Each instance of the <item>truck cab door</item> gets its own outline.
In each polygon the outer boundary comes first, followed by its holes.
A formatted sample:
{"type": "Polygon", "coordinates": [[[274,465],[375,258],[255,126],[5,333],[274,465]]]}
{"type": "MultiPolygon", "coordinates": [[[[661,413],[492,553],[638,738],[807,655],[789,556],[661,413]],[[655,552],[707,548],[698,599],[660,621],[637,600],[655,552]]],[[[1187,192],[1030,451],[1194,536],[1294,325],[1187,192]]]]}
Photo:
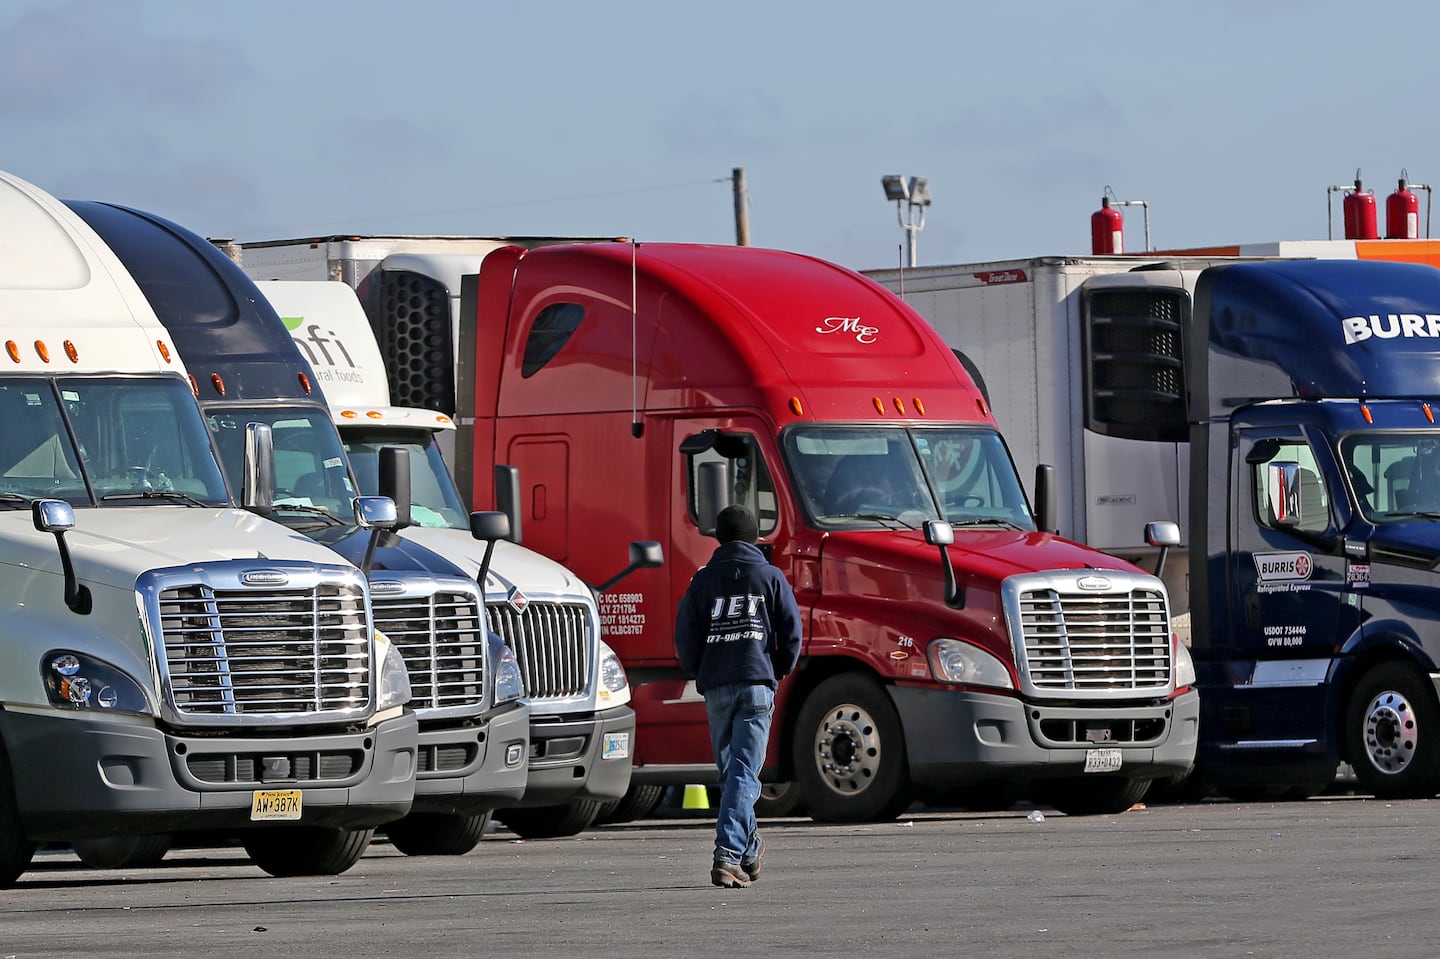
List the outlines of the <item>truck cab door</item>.
{"type": "Polygon", "coordinates": [[[1343,537],[1337,521],[1336,500],[1341,494],[1328,447],[1311,443],[1301,427],[1237,429],[1230,472],[1230,548],[1226,553],[1230,630],[1221,641],[1238,696],[1222,718],[1229,739],[1282,740],[1314,735],[1323,726],[1325,683],[1336,644],[1354,628],[1360,615],[1347,582],[1343,537]]]}

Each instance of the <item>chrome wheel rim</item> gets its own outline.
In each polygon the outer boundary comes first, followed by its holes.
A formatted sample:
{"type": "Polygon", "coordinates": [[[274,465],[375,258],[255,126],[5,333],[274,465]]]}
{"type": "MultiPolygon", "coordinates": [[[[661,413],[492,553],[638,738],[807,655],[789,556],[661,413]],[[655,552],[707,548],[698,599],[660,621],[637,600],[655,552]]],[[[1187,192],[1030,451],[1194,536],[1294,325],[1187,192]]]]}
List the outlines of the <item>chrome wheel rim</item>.
{"type": "Polygon", "coordinates": [[[1393,690],[1385,690],[1377,694],[1369,703],[1364,716],[1364,744],[1367,757],[1371,765],[1380,772],[1389,775],[1398,775],[1407,770],[1415,759],[1419,732],[1413,707],[1405,696],[1393,690]]]}
{"type": "Polygon", "coordinates": [[[815,737],[815,762],[821,779],[827,788],[840,795],[853,796],[861,793],[876,780],[882,755],[877,723],[864,707],[848,703],[832,707],[820,721],[815,737]]]}

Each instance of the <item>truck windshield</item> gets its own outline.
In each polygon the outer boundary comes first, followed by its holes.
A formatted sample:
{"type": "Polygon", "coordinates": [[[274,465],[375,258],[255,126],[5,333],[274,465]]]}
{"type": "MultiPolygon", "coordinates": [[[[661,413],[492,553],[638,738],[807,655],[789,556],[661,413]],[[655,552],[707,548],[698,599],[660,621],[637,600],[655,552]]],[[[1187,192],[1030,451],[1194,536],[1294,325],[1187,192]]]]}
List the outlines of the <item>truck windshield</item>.
{"type": "Polygon", "coordinates": [[[1035,528],[1009,454],[995,430],[982,427],[952,426],[924,428],[810,426],[790,428],[782,437],[785,454],[807,512],[818,525],[851,528],[900,524],[915,526],[928,519],[944,519],[956,526],[1003,526],[1029,530],[1035,528]]]}
{"type": "Polygon", "coordinates": [[[0,507],[12,507],[36,498],[65,499],[75,506],[126,506],[168,501],[186,505],[227,506],[229,499],[189,385],[176,377],[26,377],[0,379],[0,492],[11,494],[0,499],[0,507]]]}
{"type": "Polygon", "coordinates": [[[1378,523],[1404,521],[1418,516],[1440,517],[1440,430],[1422,431],[1366,432],[1349,434],[1340,441],[1340,452],[1361,512],[1368,520],[1378,523]]]}
{"type": "Polygon", "coordinates": [[[277,518],[292,525],[303,525],[307,517],[323,517],[349,523],[353,515],[354,487],[336,428],[324,408],[262,406],[211,406],[205,413],[217,441],[223,467],[237,490],[243,469],[245,425],[251,422],[270,425],[274,444],[277,518]]]}
{"type": "Polygon", "coordinates": [[[469,530],[469,518],[432,433],[425,431],[354,427],[347,426],[342,433],[342,441],[362,495],[379,495],[379,450],[386,446],[404,449],[409,455],[411,494],[411,520],[417,526],[463,529],[469,530]]]}

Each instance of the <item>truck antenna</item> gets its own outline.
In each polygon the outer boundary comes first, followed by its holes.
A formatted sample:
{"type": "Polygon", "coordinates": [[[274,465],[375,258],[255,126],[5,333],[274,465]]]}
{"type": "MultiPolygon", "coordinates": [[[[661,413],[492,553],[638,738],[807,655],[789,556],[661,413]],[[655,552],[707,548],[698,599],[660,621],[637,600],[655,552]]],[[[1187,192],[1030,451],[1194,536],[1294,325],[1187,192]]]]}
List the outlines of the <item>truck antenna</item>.
{"type": "Polygon", "coordinates": [[[631,239],[632,251],[631,261],[632,283],[632,421],[631,428],[632,436],[637,439],[643,436],[644,426],[638,414],[638,305],[637,254],[639,242],[631,239]]]}

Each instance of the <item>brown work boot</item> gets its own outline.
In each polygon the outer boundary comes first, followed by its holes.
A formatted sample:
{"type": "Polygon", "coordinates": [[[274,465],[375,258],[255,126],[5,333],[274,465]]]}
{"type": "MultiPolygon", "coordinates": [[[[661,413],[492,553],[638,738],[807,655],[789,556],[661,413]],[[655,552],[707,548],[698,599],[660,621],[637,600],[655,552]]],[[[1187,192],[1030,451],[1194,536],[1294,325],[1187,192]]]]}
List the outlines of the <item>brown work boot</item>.
{"type": "Polygon", "coordinates": [[[741,865],[734,863],[729,863],[716,860],[713,864],[711,872],[711,881],[713,885],[728,888],[748,887],[751,880],[741,865]]]}
{"type": "Polygon", "coordinates": [[[757,845],[755,857],[749,860],[742,860],[741,867],[748,876],[751,882],[757,881],[760,876],[765,848],[763,837],[756,833],[757,845]]]}

